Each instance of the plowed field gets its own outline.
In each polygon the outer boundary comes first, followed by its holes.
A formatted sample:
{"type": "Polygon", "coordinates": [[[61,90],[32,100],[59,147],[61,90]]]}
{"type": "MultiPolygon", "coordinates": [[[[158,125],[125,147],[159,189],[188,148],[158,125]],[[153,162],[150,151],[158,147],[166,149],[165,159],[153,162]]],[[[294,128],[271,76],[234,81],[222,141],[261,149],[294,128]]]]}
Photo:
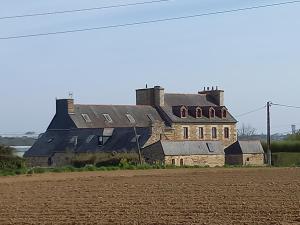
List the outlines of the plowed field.
{"type": "Polygon", "coordinates": [[[187,169],[135,171],[97,172],[53,174],[0,178],[0,224],[53,224],[57,225],[64,224],[126,224],[130,225],[139,224],[162,224],[166,225],[173,224],[267,224],[300,224],[300,169],[293,168],[285,169],[254,168],[252,169],[187,169]]]}

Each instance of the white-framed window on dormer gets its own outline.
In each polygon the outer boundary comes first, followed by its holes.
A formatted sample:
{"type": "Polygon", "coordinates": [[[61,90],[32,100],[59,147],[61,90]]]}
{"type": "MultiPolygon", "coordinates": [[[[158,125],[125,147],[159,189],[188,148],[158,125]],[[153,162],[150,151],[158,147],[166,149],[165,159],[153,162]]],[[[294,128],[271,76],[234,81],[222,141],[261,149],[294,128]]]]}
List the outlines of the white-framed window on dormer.
{"type": "Polygon", "coordinates": [[[199,107],[197,107],[196,110],[196,118],[202,118],[202,109],[199,107]]]}
{"type": "Polygon", "coordinates": [[[209,110],[209,117],[211,118],[215,118],[215,109],[211,107],[209,110]]]}
{"type": "Polygon", "coordinates": [[[181,118],[187,118],[188,114],[188,111],[186,107],[184,106],[182,106],[180,111],[181,115],[181,118]]]}

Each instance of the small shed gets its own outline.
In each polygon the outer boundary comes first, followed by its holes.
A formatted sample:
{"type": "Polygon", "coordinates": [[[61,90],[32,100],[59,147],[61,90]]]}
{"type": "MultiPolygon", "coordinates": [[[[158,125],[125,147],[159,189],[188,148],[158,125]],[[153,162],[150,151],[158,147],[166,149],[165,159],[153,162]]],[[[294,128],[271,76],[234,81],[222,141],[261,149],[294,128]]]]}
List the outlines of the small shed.
{"type": "Polygon", "coordinates": [[[218,141],[172,141],[160,140],[160,141],[142,149],[143,156],[146,162],[151,164],[155,164],[160,163],[167,165],[184,166],[210,166],[208,167],[225,166],[225,156],[223,147],[222,142],[218,141]]]}
{"type": "Polygon", "coordinates": [[[264,151],[262,145],[260,141],[237,141],[237,142],[233,144],[225,149],[225,163],[228,165],[245,165],[260,166],[264,165],[264,151]]]}

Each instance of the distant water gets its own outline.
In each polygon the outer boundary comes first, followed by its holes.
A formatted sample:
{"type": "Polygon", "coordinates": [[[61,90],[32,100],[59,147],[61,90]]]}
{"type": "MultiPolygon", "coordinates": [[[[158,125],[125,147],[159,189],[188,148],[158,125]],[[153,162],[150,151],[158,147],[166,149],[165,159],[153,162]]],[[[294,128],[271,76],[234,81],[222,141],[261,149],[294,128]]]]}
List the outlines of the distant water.
{"type": "Polygon", "coordinates": [[[16,155],[20,157],[24,157],[23,156],[28,149],[32,147],[30,146],[10,146],[16,149],[16,155]]]}

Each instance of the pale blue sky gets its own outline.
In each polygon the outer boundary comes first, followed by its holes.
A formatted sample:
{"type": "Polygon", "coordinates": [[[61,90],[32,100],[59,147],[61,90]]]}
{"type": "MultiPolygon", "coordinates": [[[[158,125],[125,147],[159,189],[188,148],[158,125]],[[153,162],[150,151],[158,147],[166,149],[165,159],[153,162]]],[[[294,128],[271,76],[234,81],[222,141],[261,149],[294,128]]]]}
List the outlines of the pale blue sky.
{"type": "MultiPolygon", "coordinates": [[[[225,90],[226,104],[233,114],[237,115],[263,106],[267,100],[284,104],[299,105],[300,65],[300,4],[237,13],[205,17],[139,26],[72,34],[24,39],[0,41],[0,99],[1,105],[0,134],[29,131],[44,132],[55,112],[55,97],[63,98],[68,96],[69,91],[74,92],[76,103],[111,104],[135,104],[135,89],[144,87],[146,83],[150,86],[159,85],[165,87],[167,92],[194,93],[206,86],[217,85],[225,90]]],[[[178,16],[279,2],[272,0],[200,0],[174,0],[167,3],[163,3],[90,12],[11,20],[0,20],[0,37],[33,33],[47,32],[90,27],[178,16]]],[[[123,1],[107,0],[55,0],[47,1],[29,0],[25,1],[13,0],[1,0],[0,17],[20,14],[94,7],[123,3],[136,2],[140,0],[123,1]]],[[[299,110],[285,109],[274,107],[272,111],[273,117],[273,132],[285,132],[291,130],[290,126],[293,122],[300,127],[299,110]]],[[[240,122],[253,125],[261,132],[265,131],[265,112],[261,111],[248,116],[238,118],[240,122]]]]}

